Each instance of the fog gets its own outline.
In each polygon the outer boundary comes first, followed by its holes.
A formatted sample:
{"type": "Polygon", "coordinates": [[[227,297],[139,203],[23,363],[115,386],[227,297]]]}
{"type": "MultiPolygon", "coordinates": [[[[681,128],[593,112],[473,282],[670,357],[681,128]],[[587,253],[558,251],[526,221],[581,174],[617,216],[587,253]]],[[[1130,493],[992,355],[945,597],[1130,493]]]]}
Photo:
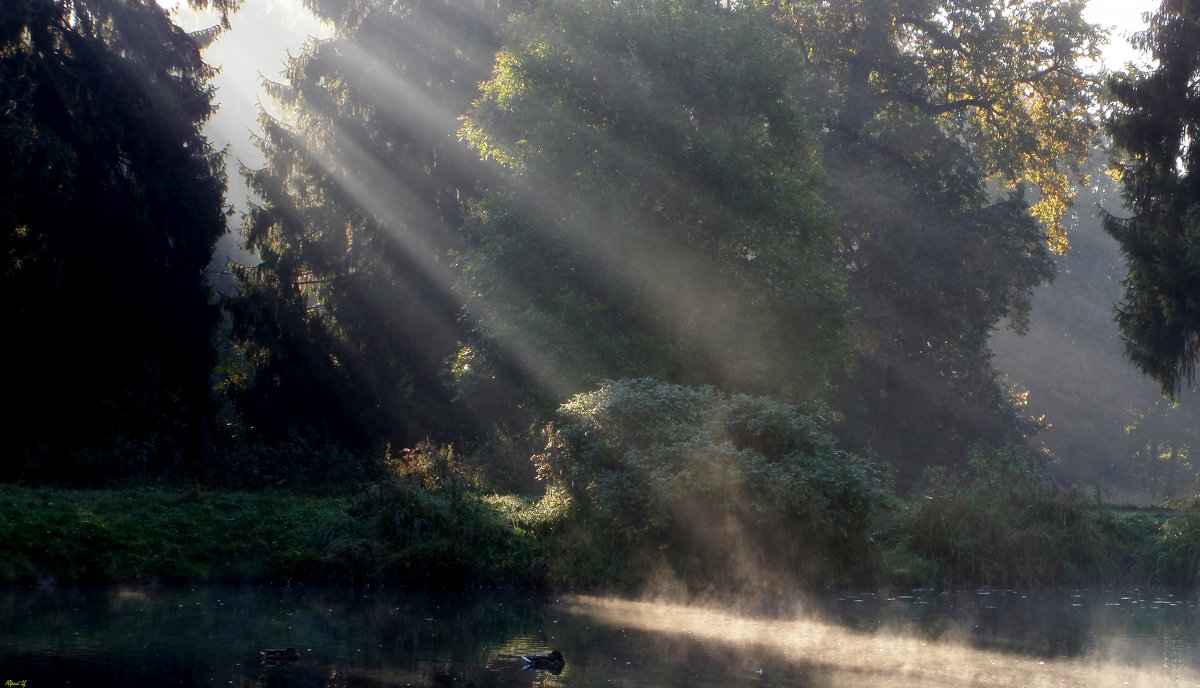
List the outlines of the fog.
{"type": "Polygon", "coordinates": [[[1028,392],[1026,413],[1045,424],[1034,440],[1051,453],[1051,469],[1061,483],[1089,493],[1098,486],[1108,498],[1146,505],[1169,497],[1196,494],[1197,486],[1189,456],[1200,424],[1200,399],[1194,389],[1185,391],[1177,406],[1163,398],[1157,383],[1143,376],[1124,359],[1123,346],[1113,318],[1115,304],[1120,300],[1125,269],[1116,241],[1104,232],[1101,223],[1101,209],[1121,217],[1125,212],[1113,182],[1097,172],[1096,185],[1079,193],[1073,220],[1070,251],[1059,259],[1058,278],[1035,293],[1030,330],[1023,338],[1001,329],[990,342],[996,354],[995,364],[1015,389],[1028,392]]]}
{"type": "MultiPolygon", "coordinates": [[[[206,62],[219,70],[211,82],[216,89],[216,111],[205,127],[205,133],[216,149],[225,149],[228,175],[227,201],[234,211],[229,220],[229,233],[218,246],[214,270],[222,272],[227,255],[242,263],[252,263],[256,258],[240,249],[241,214],[246,212],[252,199],[252,193],[240,173],[241,167],[258,168],[266,164],[263,154],[253,144],[254,139],[262,134],[258,122],[261,107],[274,117],[287,119],[288,113],[282,112],[263,88],[263,79],[280,80],[289,55],[298,55],[307,41],[327,37],[332,30],[313,16],[299,0],[245,0],[241,8],[230,16],[231,28],[223,32],[204,52],[206,62]]],[[[203,30],[220,24],[216,12],[197,11],[168,1],[159,3],[170,8],[177,24],[189,31],[203,30]]],[[[225,280],[214,280],[220,285],[225,285],[225,280]]]]}
{"type": "Polygon", "coordinates": [[[728,661],[742,666],[748,675],[759,672],[768,686],[774,675],[804,673],[813,684],[849,688],[888,685],[935,687],[956,687],[970,685],[1089,687],[1104,685],[1139,687],[1200,684],[1200,674],[1190,667],[1170,666],[1156,658],[1145,662],[1131,661],[1115,650],[1098,657],[1049,657],[979,647],[968,642],[965,630],[949,628],[936,639],[916,627],[871,632],[857,631],[810,614],[800,613],[791,621],[686,605],[582,596],[563,599],[564,612],[596,624],[667,637],[677,636],[681,651],[691,642],[709,641],[739,649],[728,661]]]}

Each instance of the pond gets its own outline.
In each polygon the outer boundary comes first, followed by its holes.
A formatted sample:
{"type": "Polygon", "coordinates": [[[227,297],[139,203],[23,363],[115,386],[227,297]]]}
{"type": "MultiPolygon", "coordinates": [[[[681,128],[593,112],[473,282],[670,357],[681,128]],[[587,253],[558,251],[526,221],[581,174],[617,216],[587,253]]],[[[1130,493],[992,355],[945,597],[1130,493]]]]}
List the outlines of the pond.
{"type": "Polygon", "coordinates": [[[721,687],[946,686],[1200,686],[1199,620],[1196,595],[1191,590],[1073,589],[839,594],[804,605],[788,598],[742,610],[624,599],[506,591],[429,592],[412,590],[201,586],[192,588],[141,588],[0,590],[0,678],[6,686],[387,686],[460,687],[555,686],[721,687]],[[527,668],[520,655],[559,649],[566,661],[558,673],[527,668]],[[299,661],[264,662],[259,649],[295,646],[299,661]]]}

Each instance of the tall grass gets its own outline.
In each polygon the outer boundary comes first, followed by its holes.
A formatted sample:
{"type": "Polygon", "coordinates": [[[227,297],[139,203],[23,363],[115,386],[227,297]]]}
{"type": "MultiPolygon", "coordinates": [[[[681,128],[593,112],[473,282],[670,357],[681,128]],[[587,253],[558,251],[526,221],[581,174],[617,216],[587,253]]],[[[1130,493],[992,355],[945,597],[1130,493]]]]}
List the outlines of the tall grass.
{"type": "MultiPolygon", "coordinates": [[[[86,490],[0,485],[0,584],[29,584],[46,579],[61,583],[154,582],[310,581],[353,585],[375,583],[457,586],[468,584],[521,585],[542,584],[550,567],[543,544],[563,515],[562,500],[498,496],[485,490],[472,466],[449,449],[426,445],[383,458],[379,472],[387,477],[328,495],[317,495],[305,480],[286,487],[242,492],[177,487],[86,490]]],[[[314,464],[325,465],[330,457],[320,456],[314,464]]],[[[273,462],[261,468],[274,471],[273,462]]]]}
{"type": "Polygon", "coordinates": [[[70,490],[0,485],[0,584],[24,584],[47,578],[66,583],[177,581],[230,581],[287,580],[305,577],[321,559],[321,548],[312,535],[339,510],[338,499],[286,494],[210,492],[192,489],[156,489],[70,490]]]}
{"type": "Polygon", "coordinates": [[[1013,448],[979,453],[972,460],[973,472],[956,478],[935,474],[926,493],[907,509],[900,510],[885,529],[893,578],[918,584],[1035,585],[1066,583],[1143,582],[1170,583],[1194,581],[1200,552],[1200,529],[1191,520],[1155,519],[1142,514],[1120,512],[1113,507],[1054,486],[1033,462],[1013,448]]]}
{"type": "MultiPolygon", "coordinates": [[[[445,448],[427,446],[383,459],[385,477],[329,496],[295,488],[237,492],[175,487],[86,490],[0,485],[0,584],[146,582],[313,582],[343,584],[476,585],[630,588],[670,576],[677,584],[752,592],[757,584],[829,585],[842,580],[910,585],[1028,585],[1111,582],[1193,584],[1200,580],[1200,513],[1119,509],[1054,487],[1010,456],[981,457],[970,476],[934,476],[925,495],[909,504],[882,491],[842,490],[858,463],[844,459],[815,465],[794,459],[791,472],[772,472],[806,500],[781,517],[768,509],[766,497],[741,490],[728,495],[671,482],[670,462],[653,463],[657,485],[623,498],[641,500],[666,496],[672,499],[660,526],[608,511],[617,504],[600,499],[580,512],[577,500],[594,496],[553,480],[540,497],[491,492],[472,462],[445,448]],[[869,513],[870,504],[844,503],[843,497],[868,494],[883,507],[871,533],[841,510],[869,513]],[[810,556],[821,575],[793,567],[786,578],[765,576],[773,561],[793,563],[810,556]]],[[[736,455],[744,470],[768,465],[748,453],[736,455]]],[[[749,439],[776,445],[784,437],[755,433],[749,439]]],[[[718,458],[735,455],[701,443],[718,458]]],[[[650,466],[645,450],[633,457],[650,466]]]]}

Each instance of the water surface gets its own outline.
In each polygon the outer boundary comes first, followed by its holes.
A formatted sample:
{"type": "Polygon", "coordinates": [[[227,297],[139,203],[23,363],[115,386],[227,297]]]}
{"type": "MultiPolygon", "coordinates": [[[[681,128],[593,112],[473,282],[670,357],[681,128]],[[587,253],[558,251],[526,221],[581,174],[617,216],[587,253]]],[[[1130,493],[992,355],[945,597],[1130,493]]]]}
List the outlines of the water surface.
{"type": "Polygon", "coordinates": [[[840,594],[806,603],[787,597],[740,610],[660,602],[508,591],[437,592],[405,590],[205,586],[192,588],[13,589],[0,592],[0,680],[33,686],[88,685],[315,686],[479,686],[799,687],[916,686],[1200,686],[1199,620],[1196,595],[1182,590],[1079,589],[840,594]],[[560,674],[527,669],[518,655],[560,649],[567,661],[560,674]],[[302,653],[297,663],[263,664],[259,649],[292,645],[302,653]]]}

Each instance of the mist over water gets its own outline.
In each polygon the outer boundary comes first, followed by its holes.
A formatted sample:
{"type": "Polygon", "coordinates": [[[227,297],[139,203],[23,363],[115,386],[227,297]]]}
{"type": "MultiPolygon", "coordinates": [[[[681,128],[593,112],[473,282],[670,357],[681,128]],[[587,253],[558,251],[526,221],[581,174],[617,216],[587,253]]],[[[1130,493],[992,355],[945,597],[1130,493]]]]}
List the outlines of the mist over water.
{"type": "Polygon", "coordinates": [[[8,590],[0,594],[0,659],[6,678],[34,685],[437,686],[877,686],[1188,686],[1200,684],[1197,603],[1193,592],[1172,590],[921,591],[832,595],[819,600],[758,600],[740,610],[676,603],[507,591],[430,592],[420,591],[207,586],[198,588],[8,590]],[[567,662],[559,674],[527,669],[519,655],[560,649],[567,662]],[[289,645],[301,651],[300,662],[284,666],[263,665],[258,649],[289,645]]]}

